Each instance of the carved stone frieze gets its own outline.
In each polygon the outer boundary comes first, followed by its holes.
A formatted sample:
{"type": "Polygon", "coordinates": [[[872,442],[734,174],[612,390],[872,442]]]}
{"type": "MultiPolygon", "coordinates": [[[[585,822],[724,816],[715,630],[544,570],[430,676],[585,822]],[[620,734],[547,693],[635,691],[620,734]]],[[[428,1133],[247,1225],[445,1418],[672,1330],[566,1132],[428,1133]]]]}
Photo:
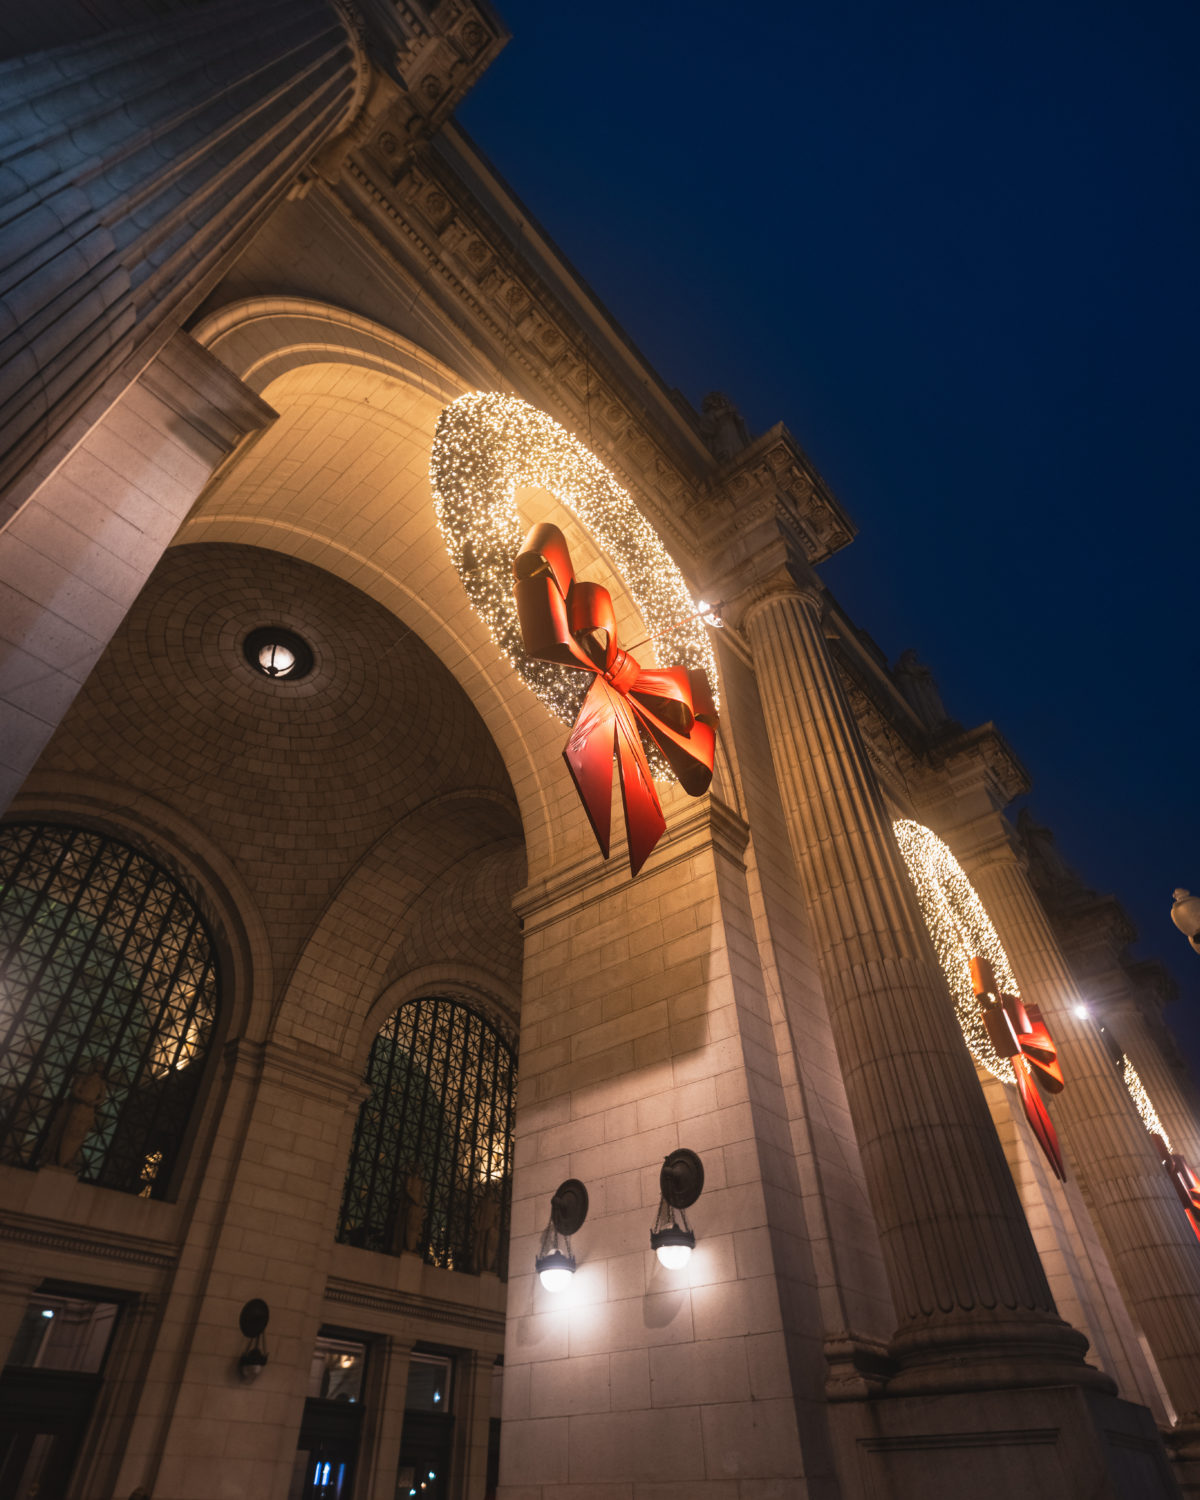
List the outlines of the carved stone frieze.
{"type": "Polygon", "coordinates": [[[338,190],[357,197],[356,211],[368,210],[384,248],[396,241],[396,259],[408,260],[414,249],[443,291],[471,316],[478,333],[491,342],[498,365],[519,370],[537,392],[542,405],[571,430],[580,433],[648,509],[669,548],[687,566],[694,558],[694,531],[685,520],[700,477],[683,471],[654,439],[646,421],[637,414],[623,386],[550,288],[517,256],[468,191],[432,153],[406,164],[395,157],[383,164],[377,135],[372,149],[352,156],[338,190]]]}
{"type": "Polygon", "coordinates": [[[428,22],[423,16],[424,7],[392,6],[385,25],[378,20],[379,5],[363,4],[369,18],[376,22],[374,30],[390,41],[394,51],[390,72],[400,86],[383,118],[377,121],[371,150],[395,170],[449,118],[450,114],[509,39],[489,9],[464,0],[430,6],[428,22]]]}
{"type": "Polygon", "coordinates": [[[857,529],[787,428],[779,423],[725,463],[699,495],[688,513],[690,521],[701,528],[710,556],[722,551],[735,536],[756,524],[762,511],[768,508],[785,514],[802,542],[804,556],[809,563],[820,562],[851,542],[857,529]]]}

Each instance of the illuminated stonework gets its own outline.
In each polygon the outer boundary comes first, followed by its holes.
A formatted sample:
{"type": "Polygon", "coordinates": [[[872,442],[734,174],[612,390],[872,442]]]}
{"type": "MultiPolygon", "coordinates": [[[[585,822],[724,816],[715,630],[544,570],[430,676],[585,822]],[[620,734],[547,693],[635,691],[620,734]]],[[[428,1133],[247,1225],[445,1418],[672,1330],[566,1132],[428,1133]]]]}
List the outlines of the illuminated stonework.
{"type": "Polygon", "coordinates": [[[1160,1135],[1168,1150],[1172,1150],[1171,1142],[1163,1125],[1136,1070],[1126,1054],[1122,1059],[1124,1081],[1148,1133],[1160,1135]]]}
{"type": "MultiPolygon", "coordinates": [[[[682,576],[655,531],[608,469],[587,449],[547,415],[511,396],[479,392],[463,396],[442,410],[431,453],[430,474],[436,513],[450,556],[478,615],[519,674],[555,715],[572,724],[591,681],[590,675],[528,657],[523,651],[513,592],[513,562],[526,533],[514,500],[518,487],[535,487],[549,491],[576,516],[614,564],[642,618],[660,663],[704,669],[717,700],[716,662],[708,636],[682,576]]],[[[672,779],[657,750],[651,760],[657,778],[672,779]]]]}
{"type": "Polygon", "coordinates": [[[898,820],[892,826],[917,895],[919,905],[953,998],[960,1025],[975,1062],[1007,1084],[1016,1085],[1011,1063],[998,1055],[990,1043],[972,987],[969,965],[970,958],[979,954],[989,959],[1003,992],[1020,995],[1006,952],[972,884],[946,844],[929,829],[913,820],[898,820]]]}

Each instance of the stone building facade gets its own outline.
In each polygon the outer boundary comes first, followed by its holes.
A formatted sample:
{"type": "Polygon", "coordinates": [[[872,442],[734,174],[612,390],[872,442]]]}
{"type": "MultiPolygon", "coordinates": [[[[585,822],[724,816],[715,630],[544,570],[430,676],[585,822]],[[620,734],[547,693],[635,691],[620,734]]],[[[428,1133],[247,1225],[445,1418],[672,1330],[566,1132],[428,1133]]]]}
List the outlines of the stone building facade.
{"type": "MultiPolygon", "coordinates": [[[[526,1500],[763,1500],[966,1495],[1164,1496],[1200,1488],[1200,1247],[1178,1191],[1180,1159],[1200,1164],[1194,1093],[1163,1026],[1160,977],[1126,961],[1127,919],[1054,858],[1045,831],[1004,817],[1026,774],[997,728],[957,725],[911,652],[892,667],[821,583],[820,565],[855,528],[784,425],[754,438],[722,397],[693,412],[658,379],[450,118],[507,35],[486,3],[107,1],[6,23],[0,506],[2,864],[7,1068],[0,1085],[0,1493],[70,1500],[440,1496],[526,1500]],[[442,409],[475,389],[513,394],[579,437],[630,493],[697,597],[721,600],[717,773],[705,797],[662,786],[668,832],[639,876],[600,856],[559,759],[566,731],[505,660],[471,605],[434,515],[429,459],[442,409]],[[1002,1076],[977,1065],[960,1029],[929,910],[900,850],[895,824],[936,834],[977,892],[1026,1002],[1036,1002],[1057,1042],[1068,1087],[1049,1103],[1068,1171],[1058,1182],[1002,1076]],[[664,1156],[682,1147],[704,1163],[691,1260],[671,1271],[649,1249],[664,1156]],[[533,1269],[557,1185],[571,1178],[588,1189],[569,1291],[545,1291],[533,1269]],[[301,655],[282,676],[262,671],[258,631],[301,655]]],[[[650,634],[612,557],[564,495],[522,489],[520,515],[561,525],[581,574],[612,590],[624,641],[650,634]]]]}

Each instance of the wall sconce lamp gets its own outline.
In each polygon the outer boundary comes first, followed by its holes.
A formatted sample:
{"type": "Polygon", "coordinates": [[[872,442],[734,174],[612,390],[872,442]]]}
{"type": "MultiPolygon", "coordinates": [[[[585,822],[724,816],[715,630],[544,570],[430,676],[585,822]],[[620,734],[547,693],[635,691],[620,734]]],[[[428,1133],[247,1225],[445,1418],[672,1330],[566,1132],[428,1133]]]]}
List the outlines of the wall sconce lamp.
{"type": "Polygon", "coordinates": [[[550,1219],[543,1234],[535,1265],[543,1287],[549,1291],[559,1291],[568,1286],[576,1268],[576,1262],[570,1246],[570,1237],[582,1226],[588,1211],[588,1193],[583,1183],[575,1179],[568,1179],[559,1185],[551,1200],[550,1219]]]}
{"type": "Polygon", "coordinates": [[[669,1154],[664,1160],[660,1173],[660,1206],[649,1240],[661,1265],[668,1269],[680,1269],[686,1264],[695,1245],[695,1235],[688,1222],[684,1211],[698,1199],[705,1183],[702,1161],[695,1152],[682,1148],[669,1154]]]}
{"type": "Polygon", "coordinates": [[[238,1369],[243,1380],[252,1381],[259,1376],[269,1359],[262,1343],[262,1337],[269,1320],[269,1306],[261,1299],[252,1299],[243,1306],[239,1316],[239,1326],[243,1335],[248,1341],[247,1347],[238,1360],[238,1369]]]}

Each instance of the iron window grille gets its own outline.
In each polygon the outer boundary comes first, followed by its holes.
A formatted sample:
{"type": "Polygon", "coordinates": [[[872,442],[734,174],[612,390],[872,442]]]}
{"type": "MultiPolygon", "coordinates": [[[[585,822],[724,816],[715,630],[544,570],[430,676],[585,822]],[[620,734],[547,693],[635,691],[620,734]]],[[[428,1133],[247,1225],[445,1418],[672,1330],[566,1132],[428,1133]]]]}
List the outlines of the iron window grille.
{"type": "Polygon", "coordinates": [[[77,1137],[90,1117],[78,1108],[79,1079],[98,1072],[101,1082],[90,1091],[95,1116],[70,1164],[83,1180],[150,1198],[164,1197],[176,1165],[213,1031],[218,995],[218,973],[212,938],[204,921],[177,879],[139,850],[93,830],[39,822],[0,826],[0,1161],[32,1170],[61,1156],[65,1130],[77,1137]]]}
{"type": "Polygon", "coordinates": [[[466,1005],[446,998],[424,998],[402,1005],[381,1030],[373,1043],[367,1070],[368,1093],[356,1123],[337,1236],[346,1243],[395,1255],[409,1247],[432,1265],[464,1271],[495,1270],[505,1279],[510,1206],[515,1060],[512,1047],[490,1022],[466,1005]]]}

